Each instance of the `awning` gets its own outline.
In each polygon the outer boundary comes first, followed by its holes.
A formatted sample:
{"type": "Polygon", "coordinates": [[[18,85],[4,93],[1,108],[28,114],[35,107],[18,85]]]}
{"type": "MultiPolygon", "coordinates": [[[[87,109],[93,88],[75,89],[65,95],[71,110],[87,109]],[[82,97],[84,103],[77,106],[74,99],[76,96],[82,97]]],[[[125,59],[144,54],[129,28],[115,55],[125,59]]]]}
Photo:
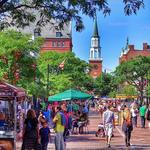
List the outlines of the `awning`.
{"type": "Polygon", "coordinates": [[[2,81],[0,81],[0,99],[3,100],[4,100],[8,98],[10,99],[15,97],[20,98],[21,97],[25,97],[26,95],[26,94],[25,90],[24,90],[20,88],[7,83],[2,81]]]}
{"type": "Polygon", "coordinates": [[[92,95],[82,92],[82,91],[70,89],[71,90],[67,90],[61,93],[55,94],[57,95],[49,96],[48,101],[50,102],[59,101],[72,100],[76,99],[74,100],[84,100],[92,98],[92,95]]]}

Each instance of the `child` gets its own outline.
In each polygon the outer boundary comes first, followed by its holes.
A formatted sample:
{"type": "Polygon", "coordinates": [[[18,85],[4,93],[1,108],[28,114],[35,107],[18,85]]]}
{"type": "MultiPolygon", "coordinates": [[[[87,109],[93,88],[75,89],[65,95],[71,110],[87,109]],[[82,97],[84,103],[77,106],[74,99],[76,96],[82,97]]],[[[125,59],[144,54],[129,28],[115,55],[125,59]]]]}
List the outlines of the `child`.
{"type": "Polygon", "coordinates": [[[47,150],[48,144],[50,137],[50,130],[48,126],[47,121],[43,122],[42,123],[42,128],[40,130],[40,134],[41,140],[42,150],[47,150]]]}

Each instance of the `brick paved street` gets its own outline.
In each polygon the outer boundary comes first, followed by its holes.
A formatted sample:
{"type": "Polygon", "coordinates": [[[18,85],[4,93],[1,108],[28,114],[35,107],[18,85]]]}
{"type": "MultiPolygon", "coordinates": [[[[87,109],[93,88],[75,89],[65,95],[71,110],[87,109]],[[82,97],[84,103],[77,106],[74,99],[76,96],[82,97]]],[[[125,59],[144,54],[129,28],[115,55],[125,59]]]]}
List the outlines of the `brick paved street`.
{"type": "MultiPolygon", "coordinates": [[[[88,127],[89,133],[80,135],[80,134],[75,135],[71,135],[68,140],[67,145],[67,150],[107,150],[108,148],[107,149],[105,138],[96,137],[95,134],[96,129],[97,131],[97,126],[99,122],[99,115],[95,112],[91,111],[89,119],[90,119],[90,123],[88,127]]],[[[147,128],[143,129],[138,125],[138,128],[135,128],[132,134],[132,137],[131,144],[130,148],[126,148],[124,145],[123,133],[122,132],[120,126],[117,126],[114,131],[114,136],[111,142],[111,148],[108,149],[115,150],[126,150],[124,149],[133,150],[150,150],[150,143],[149,139],[150,133],[150,129],[147,128]]],[[[54,150],[54,145],[52,142],[49,146],[48,150],[54,150]]],[[[21,143],[18,142],[17,145],[17,149],[19,150],[20,148],[21,143]]]]}

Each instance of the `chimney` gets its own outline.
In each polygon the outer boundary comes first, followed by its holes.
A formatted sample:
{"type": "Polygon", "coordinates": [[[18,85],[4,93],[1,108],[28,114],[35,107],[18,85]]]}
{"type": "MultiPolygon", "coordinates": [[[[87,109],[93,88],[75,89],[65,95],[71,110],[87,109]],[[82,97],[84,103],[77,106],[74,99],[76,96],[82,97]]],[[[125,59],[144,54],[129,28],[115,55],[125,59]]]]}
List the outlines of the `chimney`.
{"type": "Polygon", "coordinates": [[[129,50],[133,50],[132,51],[134,50],[134,45],[129,45],[129,50]]]}
{"type": "Polygon", "coordinates": [[[148,44],[147,43],[143,43],[143,50],[147,50],[148,48],[148,44]]]}

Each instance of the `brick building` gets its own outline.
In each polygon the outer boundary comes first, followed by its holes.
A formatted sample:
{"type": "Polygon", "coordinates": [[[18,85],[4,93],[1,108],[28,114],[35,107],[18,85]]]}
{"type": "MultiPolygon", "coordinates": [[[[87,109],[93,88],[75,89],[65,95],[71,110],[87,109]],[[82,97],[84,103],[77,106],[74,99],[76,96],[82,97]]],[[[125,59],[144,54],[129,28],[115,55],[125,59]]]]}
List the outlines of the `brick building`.
{"type": "Polygon", "coordinates": [[[94,79],[95,78],[101,75],[102,71],[102,64],[101,51],[100,42],[100,38],[98,33],[97,20],[98,19],[95,19],[94,24],[94,31],[91,39],[91,43],[90,54],[89,63],[92,67],[92,69],[90,71],[90,77],[91,75],[94,79]]]}
{"type": "Polygon", "coordinates": [[[150,56],[150,45],[146,44],[148,43],[143,43],[143,49],[141,50],[135,49],[134,45],[129,45],[129,41],[127,37],[127,40],[125,48],[123,48],[121,54],[119,58],[119,63],[121,63],[132,59],[138,56],[150,56]]]}
{"type": "MultiPolygon", "coordinates": [[[[23,33],[32,34],[34,40],[34,38],[38,37],[36,36],[40,36],[44,38],[44,42],[41,48],[41,52],[49,51],[64,52],[71,52],[72,50],[72,27],[71,22],[65,23],[63,29],[60,29],[60,28],[57,21],[53,19],[50,20],[50,23],[48,23],[40,28],[38,26],[37,28],[38,20],[38,19],[33,23],[28,24],[30,25],[22,29],[23,28],[17,28],[17,30],[23,32],[23,33]]],[[[33,13],[35,13],[34,10],[33,13]]],[[[37,17],[38,18],[38,14],[37,17]]]]}

